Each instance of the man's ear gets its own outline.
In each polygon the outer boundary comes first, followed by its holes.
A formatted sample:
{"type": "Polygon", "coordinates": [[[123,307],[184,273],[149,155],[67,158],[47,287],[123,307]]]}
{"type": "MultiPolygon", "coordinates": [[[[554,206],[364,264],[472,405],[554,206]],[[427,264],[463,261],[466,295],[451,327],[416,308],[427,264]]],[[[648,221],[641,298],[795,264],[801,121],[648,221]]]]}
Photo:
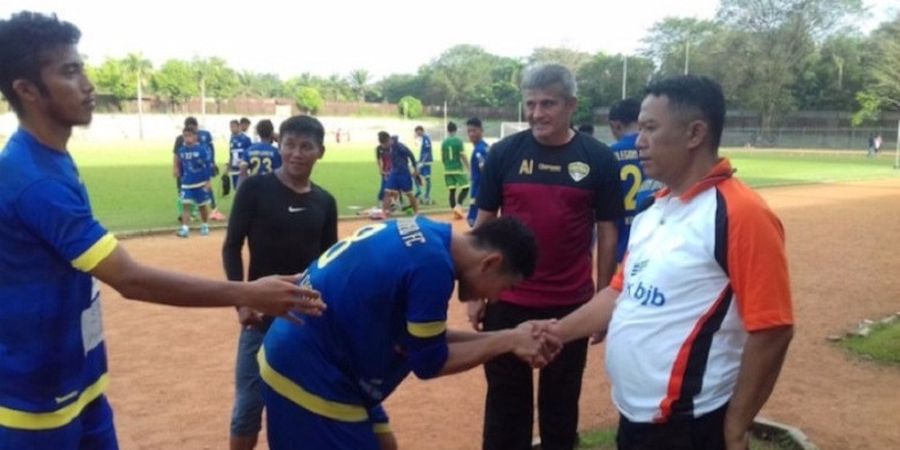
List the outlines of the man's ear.
{"type": "Polygon", "coordinates": [[[21,103],[24,104],[30,103],[32,104],[38,102],[42,97],[41,89],[34,83],[25,79],[20,78],[13,81],[12,86],[14,92],[19,98],[21,103]]]}
{"type": "Polygon", "coordinates": [[[697,148],[705,141],[706,141],[709,134],[709,127],[708,123],[702,120],[694,120],[689,123],[687,129],[688,137],[687,148],[697,148]]]}
{"type": "Polygon", "coordinates": [[[486,273],[499,271],[502,267],[504,260],[502,253],[498,252],[490,252],[482,258],[481,263],[481,269],[482,273],[486,273]]]}

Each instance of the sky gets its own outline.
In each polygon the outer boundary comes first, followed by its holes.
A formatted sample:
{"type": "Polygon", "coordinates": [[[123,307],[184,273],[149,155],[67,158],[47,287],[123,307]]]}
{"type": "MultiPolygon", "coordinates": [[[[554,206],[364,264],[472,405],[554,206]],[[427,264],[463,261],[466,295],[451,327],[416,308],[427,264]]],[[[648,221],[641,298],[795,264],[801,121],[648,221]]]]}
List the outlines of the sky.
{"type": "MultiPolygon", "coordinates": [[[[3,0],[0,4],[0,17],[5,18],[22,9],[56,13],[60,18],[76,24],[83,32],[79,50],[90,63],[99,64],[108,57],[121,57],[132,52],[141,52],[158,67],[168,58],[223,57],[234,69],[277,74],[285,79],[307,72],[318,75],[345,74],[357,68],[367,69],[376,79],[395,73],[412,73],[456,44],[473,44],[500,56],[526,57],[537,47],[565,47],[590,53],[636,53],[642,46],[641,40],[653,24],[668,16],[712,19],[719,0],[656,0],[596,1],[552,0],[539,9],[531,2],[504,2],[487,0],[419,1],[382,0],[378,1],[286,1],[256,0],[240,2],[241,8],[229,2],[201,0],[186,1],[158,0],[140,2],[99,0],[3,0]],[[142,11],[136,4],[148,5],[142,11]]],[[[858,26],[867,33],[899,8],[895,0],[864,0],[870,11],[858,26]]]]}

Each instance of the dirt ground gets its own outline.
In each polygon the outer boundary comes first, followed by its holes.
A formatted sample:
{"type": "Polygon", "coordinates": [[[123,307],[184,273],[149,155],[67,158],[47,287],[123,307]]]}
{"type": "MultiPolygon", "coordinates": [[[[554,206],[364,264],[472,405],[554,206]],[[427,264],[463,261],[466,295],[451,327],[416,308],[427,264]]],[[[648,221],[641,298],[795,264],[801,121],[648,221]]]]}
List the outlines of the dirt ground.
{"type": "MultiPolygon", "coordinates": [[[[785,367],[775,391],[760,415],[800,427],[823,449],[900,449],[900,369],[854,359],[824,338],[849,328],[861,319],[880,317],[900,310],[900,259],[893,254],[900,248],[900,179],[859,183],[766,189],[761,192],[786,225],[797,324],[796,333],[785,367]]],[[[232,377],[238,328],[234,311],[174,309],[124,300],[106,286],[103,293],[112,384],[107,392],[114,407],[122,449],[226,449],[233,385],[232,377]]],[[[481,369],[477,369],[455,376],[423,383],[411,376],[386,403],[402,449],[479,449],[485,383],[481,369]]],[[[193,237],[187,241],[171,236],[148,237],[123,241],[128,251],[143,263],[221,279],[220,247],[225,233],[217,230],[208,238],[193,237]]],[[[614,425],[617,416],[609,397],[609,388],[602,365],[603,345],[591,347],[583,385],[580,428],[614,425]]],[[[450,310],[451,327],[467,328],[463,305],[453,300],[450,310]]],[[[349,233],[362,222],[341,222],[341,236],[349,233]]]]}

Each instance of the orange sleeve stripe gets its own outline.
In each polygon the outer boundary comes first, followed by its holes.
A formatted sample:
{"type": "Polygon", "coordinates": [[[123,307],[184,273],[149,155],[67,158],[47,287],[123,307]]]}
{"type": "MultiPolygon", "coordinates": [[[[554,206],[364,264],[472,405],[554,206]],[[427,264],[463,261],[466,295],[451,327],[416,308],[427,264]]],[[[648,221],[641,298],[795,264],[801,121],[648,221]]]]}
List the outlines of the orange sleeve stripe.
{"type": "Polygon", "coordinates": [[[793,318],[789,276],[785,247],[785,238],[783,226],[778,218],[759,196],[736,179],[730,179],[719,184],[719,189],[725,199],[727,210],[728,227],[727,258],[729,276],[736,298],[738,308],[746,330],[751,332],[764,329],[793,324],[793,318]]]}
{"type": "Polygon", "coordinates": [[[609,287],[619,292],[622,292],[624,283],[624,273],[623,271],[626,264],[627,263],[628,253],[626,252],[621,263],[619,264],[615,273],[611,280],[610,279],[609,287]]]}

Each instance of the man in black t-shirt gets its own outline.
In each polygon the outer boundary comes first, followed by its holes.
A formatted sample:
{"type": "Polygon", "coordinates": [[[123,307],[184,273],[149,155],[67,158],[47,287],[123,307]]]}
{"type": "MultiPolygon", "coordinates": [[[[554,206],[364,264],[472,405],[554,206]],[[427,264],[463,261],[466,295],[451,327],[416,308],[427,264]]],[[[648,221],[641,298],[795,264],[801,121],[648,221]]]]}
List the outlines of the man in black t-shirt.
{"type": "MultiPolygon", "coordinates": [[[[337,241],[337,206],[333,196],[310,180],[313,167],[324,154],[324,129],[317,119],[306,116],[295,116],[282,123],[279,132],[281,143],[279,151],[284,164],[273,173],[247,178],[240,186],[235,197],[222,253],[223,262],[227,278],[234,281],[244,281],[242,250],[244,242],[248,243],[250,260],[246,280],[253,280],[270,274],[294,274],[302,272],[323,252],[337,241]]],[[[238,317],[242,328],[238,347],[236,373],[236,395],[231,424],[231,449],[251,449],[255,446],[260,429],[263,404],[260,388],[261,384],[256,356],[272,318],[246,308],[238,308],[238,317]]]]}
{"type": "MultiPolygon", "coordinates": [[[[617,236],[616,221],[621,217],[623,205],[617,161],[608,147],[586,134],[577,132],[569,126],[577,104],[574,76],[563,66],[551,64],[531,68],[524,73],[522,84],[524,105],[530,129],[514,134],[493,145],[482,171],[476,203],[479,209],[475,227],[502,215],[519,218],[534,231],[538,246],[537,267],[532,277],[490,302],[468,302],[469,319],[474,328],[490,331],[514,327],[527,320],[563,317],[591,298],[595,291],[592,250],[593,230],[597,232],[597,285],[605,288],[614,273],[617,236]]],[[[533,417],[532,368],[506,355],[485,364],[488,387],[484,424],[484,449],[530,448],[533,417]]],[[[578,404],[588,341],[583,339],[566,345],[555,361],[540,370],[538,394],[539,422],[542,449],[573,449],[577,442],[578,404]]]]}

